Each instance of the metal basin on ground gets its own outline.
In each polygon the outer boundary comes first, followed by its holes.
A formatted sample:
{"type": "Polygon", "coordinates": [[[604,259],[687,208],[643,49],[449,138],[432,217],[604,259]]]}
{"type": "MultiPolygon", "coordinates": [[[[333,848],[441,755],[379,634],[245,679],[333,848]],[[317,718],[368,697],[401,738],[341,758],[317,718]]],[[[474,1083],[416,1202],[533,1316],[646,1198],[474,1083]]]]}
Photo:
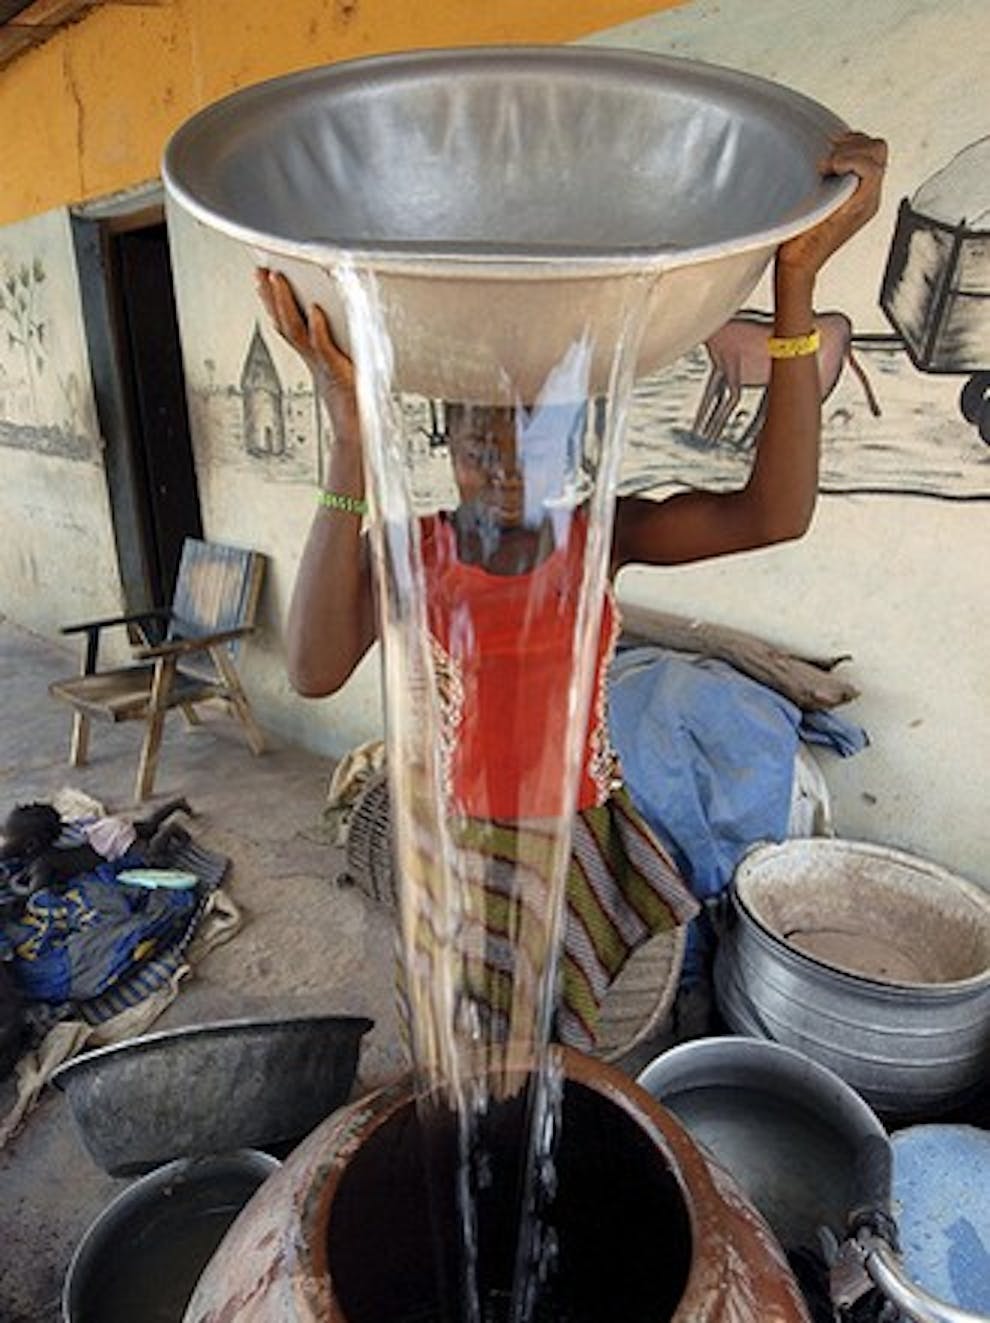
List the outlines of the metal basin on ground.
{"type": "Polygon", "coordinates": [[[374,1022],[362,1017],[309,1016],[289,1019],[253,1019],[206,1024],[155,1033],[81,1055],[57,1070],[52,1081],[66,1093],[87,1150],[100,1167],[114,1176],[145,1171],[177,1157],[205,1156],[241,1148],[270,1148],[296,1142],[349,1098],[355,1077],[361,1040],[374,1022]]]}
{"type": "Polygon", "coordinates": [[[166,149],[163,172],[171,204],[252,248],[254,259],[287,272],[305,300],[323,304],[345,349],[349,334],[335,272],[345,261],[376,276],[396,357],[396,382],[404,389],[448,399],[511,403],[507,388],[532,400],[563,347],[587,334],[594,348],[592,391],[602,391],[632,281],[650,282],[649,317],[638,364],[641,374],[671,361],[726,321],[750,293],[777,244],[828,214],[853,188],[851,180],[821,180],[817,169],[829,135],[844,127],[831,112],[789,89],[732,70],[639,52],[561,47],[513,47],[416,52],[338,64],[283,77],[236,93],[199,113],[178,130],[166,149]]]}
{"type": "Polygon", "coordinates": [[[718,1003],[726,1024],[736,1032],[774,1040],[798,1049],[835,1071],[887,1117],[931,1116],[967,1103],[990,1079],[990,893],[935,865],[887,847],[841,840],[813,839],[757,848],[741,862],[733,882],[728,928],[719,945],[715,973],[718,1003]]]}
{"type": "Polygon", "coordinates": [[[864,1140],[870,1137],[886,1142],[886,1132],[868,1105],[831,1072],[794,1050],[745,1038],[713,1038],[693,1041],[661,1054],[640,1073],[638,1083],[672,1111],[724,1168],[732,1174],[767,1219],[784,1248],[816,1247],[818,1228],[827,1227],[841,1240],[855,1196],[854,1159],[864,1140]]]}
{"type": "Polygon", "coordinates": [[[180,1323],[197,1281],[233,1221],[279,1163],[267,1154],[247,1150],[209,1158],[172,1162],[144,1176],[118,1195],[91,1225],[73,1255],[63,1289],[62,1316],[65,1323],[180,1323]]]}
{"type": "Polygon", "coordinates": [[[857,1299],[857,1278],[868,1288],[872,1281],[906,1318],[921,1323],[988,1323],[982,1316],[938,1298],[912,1278],[892,1247],[897,1237],[892,1215],[893,1155],[886,1131],[868,1104],[831,1071],[795,1050],[757,1039],[728,1037],[694,1040],[661,1054],[642,1071],[637,1082],[676,1116],[716,1164],[729,1173],[765,1218],[793,1260],[820,1254],[820,1229],[830,1235],[842,1261],[854,1271],[826,1277],[835,1305],[844,1307],[857,1299]]]}

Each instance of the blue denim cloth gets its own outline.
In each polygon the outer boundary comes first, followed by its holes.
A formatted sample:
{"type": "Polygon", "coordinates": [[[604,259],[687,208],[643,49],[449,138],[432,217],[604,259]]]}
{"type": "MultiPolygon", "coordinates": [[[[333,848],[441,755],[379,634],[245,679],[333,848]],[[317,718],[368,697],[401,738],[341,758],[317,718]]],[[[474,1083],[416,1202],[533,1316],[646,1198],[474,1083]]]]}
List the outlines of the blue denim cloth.
{"type": "Polygon", "coordinates": [[[196,893],[180,891],[149,892],[146,888],[125,886],[114,880],[116,872],[127,866],[124,860],[101,864],[95,873],[79,876],[62,890],[39,889],[29,898],[22,917],[3,925],[4,945],[13,952],[12,973],[21,994],[26,1000],[51,1002],[84,1001],[98,996],[150,958],[182,938],[197,911],[196,893]]]}
{"type": "MultiPolygon", "coordinates": [[[[646,645],[619,651],[609,674],[609,732],[621,762],[624,781],[638,810],[672,853],[694,895],[704,902],[723,893],[742,857],[755,843],[785,839],[790,815],[795,758],[801,739],[827,747],[847,757],[868,743],[864,731],[832,713],[804,713],[780,693],[744,675],[725,662],[646,645]]],[[[699,977],[710,941],[705,924],[697,919],[690,924],[684,979],[699,977]]]]}

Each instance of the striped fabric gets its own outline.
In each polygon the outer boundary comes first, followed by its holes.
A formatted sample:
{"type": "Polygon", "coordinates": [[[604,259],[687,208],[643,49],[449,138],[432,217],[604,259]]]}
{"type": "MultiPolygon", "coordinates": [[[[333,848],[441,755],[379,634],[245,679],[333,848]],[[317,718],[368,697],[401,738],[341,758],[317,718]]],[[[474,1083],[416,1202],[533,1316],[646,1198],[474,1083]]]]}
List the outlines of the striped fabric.
{"type": "Polygon", "coordinates": [[[90,1025],[98,1025],[139,1004],[171,981],[183,961],[183,954],[195,934],[205,902],[201,902],[181,939],[162,957],[146,961],[131,975],[122,979],[100,996],[80,1003],[74,1009],[75,1015],[90,1025]]]}
{"type": "MultiPolygon", "coordinates": [[[[462,889],[454,939],[447,942],[450,986],[459,988],[458,1024],[475,1024],[477,1036],[490,1044],[527,1038],[534,1032],[543,984],[554,958],[546,935],[551,910],[550,879],[555,875],[553,827],[464,819],[450,826],[462,889]]],[[[581,811],[575,819],[570,860],[567,866],[565,923],[554,1034],[562,1042],[588,1051],[594,1047],[602,1002],[608,989],[634,951],[654,935],[684,923],[699,911],[676,867],[636,809],[624,788],[617,788],[606,803],[581,811]]],[[[444,945],[436,934],[445,928],[450,939],[450,921],[431,893],[411,909],[413,978],[405,990],[411,1000],[429,1004],[444,945]]]]}
{"type": "MultiPolygon", "coordinates": [[[[675,866],[622,787],[603,804],[580,811],[574,822],[571,856],[566,877],[566,914],[560,974],[561,990],[556,1016],[556,1036],[563,1042],[587,1051],[594,1047],[601,1004],[607,990],[633,952],[655,934],[687,922],[699,909],[675,866]]],[[[493,831],[487,822],[461,839],[462,848],[475,848],[485,880],[484,998],[506,1029],[511,1006],[519,1007],[519,992],[513,986],[526,972],[533,945],[538,942],[540,901],[532,893],[542,863],[545,877],[551,862],[545,841],[531,828],[500,823],[493,831]],[[521,939],[521,956],[507,938],[511,933],[521,939]]],[[[546,882],[540,876],[537,897],[546,892],[546,882]]]]}

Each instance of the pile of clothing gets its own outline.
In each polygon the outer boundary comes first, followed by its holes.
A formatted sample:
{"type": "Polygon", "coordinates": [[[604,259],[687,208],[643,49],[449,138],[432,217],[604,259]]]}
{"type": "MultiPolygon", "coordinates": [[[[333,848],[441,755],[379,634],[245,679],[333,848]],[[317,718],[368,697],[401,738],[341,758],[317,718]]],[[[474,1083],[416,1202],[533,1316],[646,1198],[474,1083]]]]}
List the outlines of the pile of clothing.
{"type": "Polygon", "coordinates": [[[199,903],[197,878],[179,888],[135,884],[126,876],[131,870],[125,860],[92,873],[79,875],[63,888],[37,890],[27,897],[21,914],[0,926],[0,958],[9,958],[15,983],[24,1000],[56,1005],[89,1003],[138,971],[140,967],[184,939],[199,903]]]}
{"type": "MultiPolygon", "coordinates": [[[[230,859],[198,845],[186,829],[175,827],[152,835],[127,819],[107,816],[97,802],[76,795],[70,812],[59,813],[53,806],[22,806],[8,817],[0,860],[0,1077],[41,1046],[56,1025],[77,1024],[80,1032],[62,1037],[75,1045],[87,1040],[91,1028],[125,1022],[136,1032],[168,1004],[186,967],[187,953],[207,914],[213,914],[230,859]],[[40,855],[34,840],[22,847],[10,824],[23,809],[45,809],[59,832],[40,855]]],[[[236,928],[236,913],[224,902],[224,928],[236,928]]]]}

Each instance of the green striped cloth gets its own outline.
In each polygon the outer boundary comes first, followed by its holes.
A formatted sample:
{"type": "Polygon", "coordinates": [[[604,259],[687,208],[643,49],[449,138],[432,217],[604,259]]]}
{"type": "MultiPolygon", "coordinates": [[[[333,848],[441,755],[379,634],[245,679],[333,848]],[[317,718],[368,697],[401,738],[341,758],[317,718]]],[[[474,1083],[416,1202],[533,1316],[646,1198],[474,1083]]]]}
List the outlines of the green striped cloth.
{"type": "MultiPolygon", "coordinates": [[[[470,819],[449,823],[461,894],[455,934],[451,932],[440,894],[432,894],[438,874],[424,858],[418,871],[424,892],[406,918],[415,925],[409,952],[415,972],[405,990],[412,1001],[428,1002],[441,960],[450,961],[450,985],[459,987],[458,1023],[475,1025],[477,1036],[484,1042],[524,1041],[534,1032],[542,990],[554,958],[547,932],[553,907],[550,880],[554,875],[555,825],[470,819]]],[[[688,921],[699,910],[673,862],[621,786],[605,803],[577,813],[567,871],[563,949],[557,970],[558,992],[555,1013],[555,1038],[586,1051],[594,1048],[602,999],[632,953],[652,936],[688,921]]]]}

